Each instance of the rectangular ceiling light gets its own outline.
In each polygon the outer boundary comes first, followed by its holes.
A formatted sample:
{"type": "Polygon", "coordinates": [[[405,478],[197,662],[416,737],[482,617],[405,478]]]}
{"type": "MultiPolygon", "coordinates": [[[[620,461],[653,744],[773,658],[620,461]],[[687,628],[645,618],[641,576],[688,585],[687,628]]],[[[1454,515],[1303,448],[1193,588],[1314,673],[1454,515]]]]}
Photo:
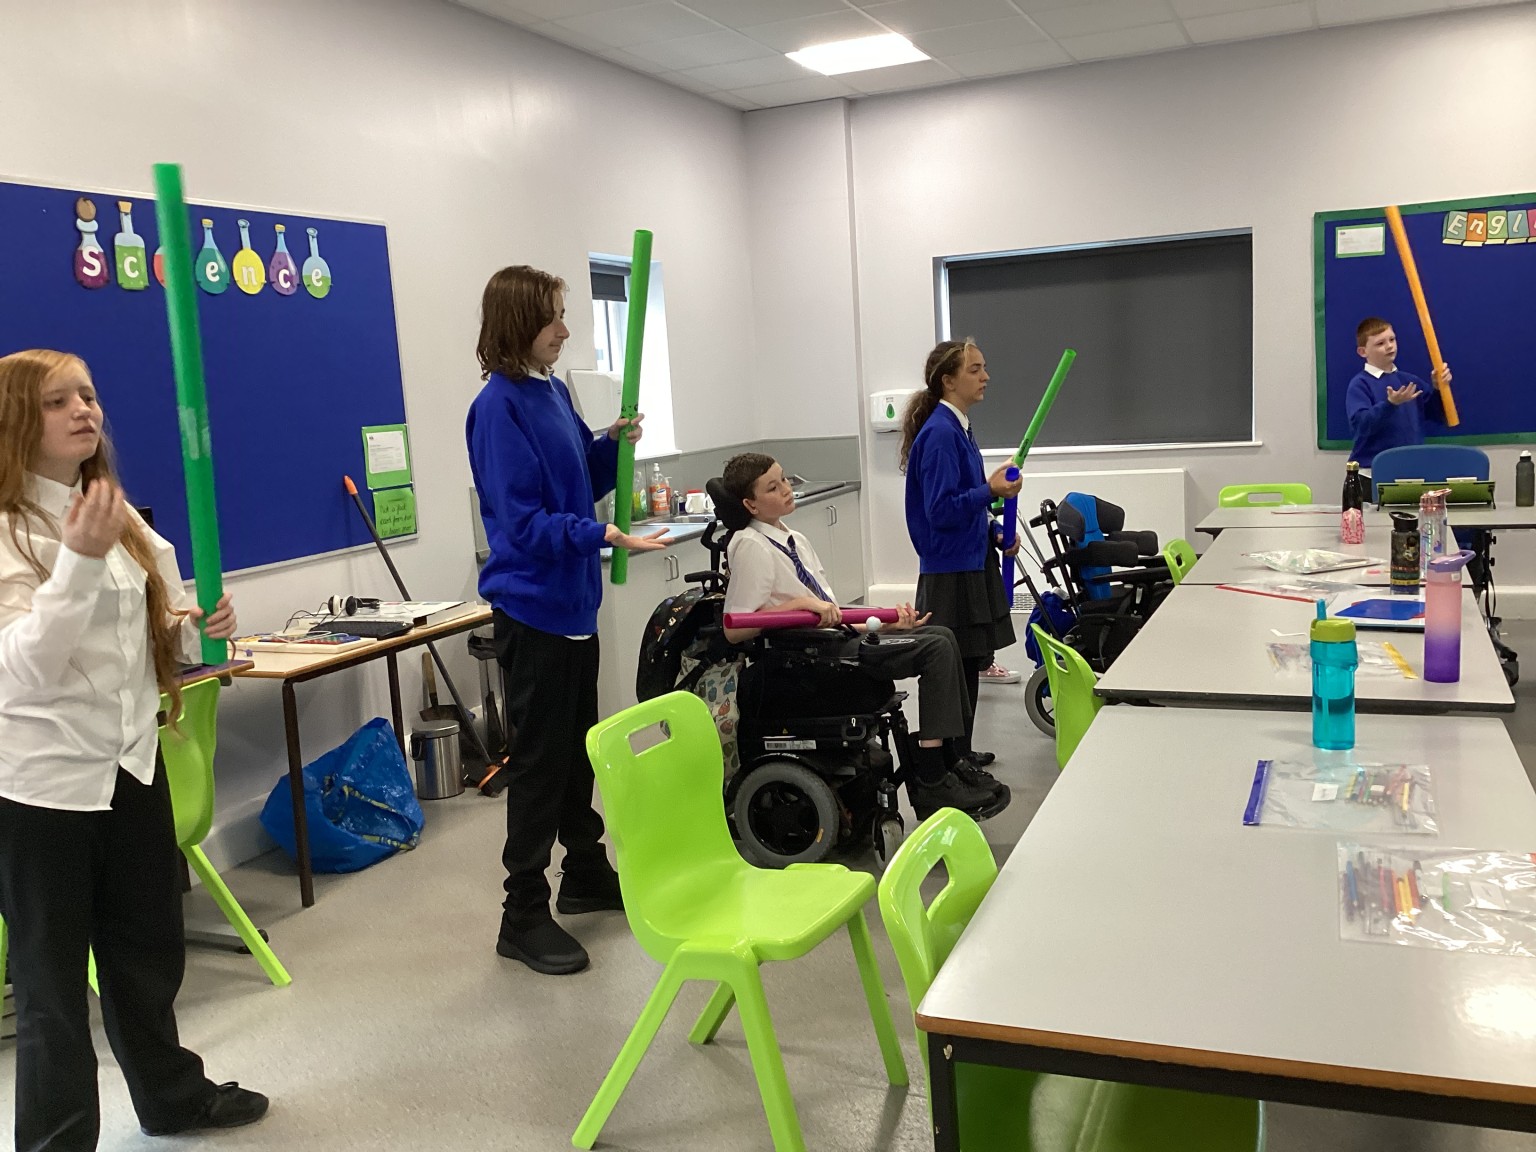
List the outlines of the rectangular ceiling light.
{"type": "Polygon", "coordinates": [[[926,60],[931,58],[900,34],[890,33],[816,45],[786,54],[789,58],[806,67],[826,75],[834,75],[926,60]]]}

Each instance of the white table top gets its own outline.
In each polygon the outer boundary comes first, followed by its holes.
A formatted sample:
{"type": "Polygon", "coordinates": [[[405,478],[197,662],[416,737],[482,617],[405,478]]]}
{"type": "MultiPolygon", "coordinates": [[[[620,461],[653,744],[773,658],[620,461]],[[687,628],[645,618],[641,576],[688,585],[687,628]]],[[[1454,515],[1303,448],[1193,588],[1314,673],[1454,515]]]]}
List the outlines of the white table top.
{"type": "MultiPolygon", "coordinates": [[[[919,1007],[919,1026],[931,1032],[1212,1068],[1536,1104],[1536,961],[1340,940],[1334,835],[1280,827],[1243,827],[1241,819],[1256,762],[1260,757],[1311,756],[1308,718],[1272,712],[1113,708],[1100,712],[919,1007]]],[[[1361,717],[1357,753],[1363,759],[1427,763],[1434,774],[1441,847],[1536,850],[1536,797],[1501,721],[1477,717],[1361,717]]],[[[1373,843],[1429,839],[1400,835],[1370,838],[1373,843]]]]}
{"type": "Polygon", "coordinates": [[[1324,526],[1296,527],[1283,531],[1267,528],[1232,528],[1224,531],[1212,541],[1185,578],[1186,582],[1209,585],[1242,582],[1281,574],[1248,557],[1249,553],[1280,550],[1325,549],[1353,556],[1374,558],[1381,563],[1319,574],[1307,578],[1336,582],[1384,587],[1390,583],[1390,525],[1367,524],[1363,546],[1341,543],[1337,522],[1324,526]]]}
{"type": "MultiPolygon", "coordinates": [[[[1280,513],[1269,507],[1218,508],[1206,515],[1197,525],[1197,532],[1215,535],[1233,528],[1318,528],[1339,525],[1339,513],[1280,513]]],[[[1452,527],[1495,529],[1536,529],[1536,507],[1516,507],[1511,499],[1492,506],[1478,505],[1451,505],[1448,510],[1452,527]]],[[[1390,525],[1389,512],[1368,504],[1364,512],[1368,528],[1374,524],[1390,525]]]]}
{"type": "MultiPolygon", "coordinates": [[[[1097,684],[1098,694],[1112,700],[1143,700],[1215,706],[1310,709],[1311,683],[1308,673],[1277,673],[1266,650],[1273,641],[1303,643],[1315,610],[1311,604],[1185,583],[1170,594],[1097,684]]],[[[1470,589],[1464,587],[1461,680],[1450,685],[1392,676],[1356,675],[1357,709],[1380,712],[1513,711],[1514,701],[1470,589]]],[[[1421,677],[1424,641],[1422,633],[1360,630],[1360,641],[1390,641],[1421,677]]]]}

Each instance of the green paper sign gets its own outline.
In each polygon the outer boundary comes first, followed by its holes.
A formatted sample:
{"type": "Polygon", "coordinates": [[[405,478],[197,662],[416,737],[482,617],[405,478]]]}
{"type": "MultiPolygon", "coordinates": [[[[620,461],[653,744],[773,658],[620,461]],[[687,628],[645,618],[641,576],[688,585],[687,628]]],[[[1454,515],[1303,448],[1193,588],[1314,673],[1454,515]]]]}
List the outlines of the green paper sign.
{"type": "Polygon", "coordinates": [[[382,538],[398,537],[415,533],[417,528],[414,492],[411,487],[404,487],[373,492],[374,516],[377,529],[382,538]]]}
{"type": "Polygon", "coordinates": [[[413,483],[407,426],[403,423],[379,426],[366,426],[361,429],[365,456],[366,485],[370,490],[399,487],[413,483]]]}

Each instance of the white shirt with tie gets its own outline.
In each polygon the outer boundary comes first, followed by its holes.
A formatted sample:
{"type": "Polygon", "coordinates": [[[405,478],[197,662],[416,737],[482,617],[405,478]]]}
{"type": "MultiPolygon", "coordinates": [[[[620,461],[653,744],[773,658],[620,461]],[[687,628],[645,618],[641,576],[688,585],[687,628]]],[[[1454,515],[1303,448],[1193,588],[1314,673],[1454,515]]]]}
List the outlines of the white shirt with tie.
{"type": "Polygon", "coordinates": [[[788,531],[754,519],[746,528],[734,534],[727,555],[730,573],[724,608],[725,613],[738,613],[770,610],[795,599],[816,595],[797,574],[792,558],[786,553],[792,541],[802,564],[829,596],[834,595],[820,560],[809,541],[788,531]]]}
{"type": "MultiPolygon", "coordinates": [[[[30,517],[30,531],[9,514],[0,514],[0,797],[39,807],[83,811],[110,809],[119,766],[143,783],[151,782],[155,769],[159,699],[148,629],[145,572],[119,543],[103,559],[82,556],[61,545],[60,528],[73,493],[80,491],[36,475],[28,475],[28,495],[45,515],[30,517]],[[50,575],[41,581],[17,544],[18,534],[50,575]]],[[[185,590],[172,546],[130,511],[149,541],[174,610],[195,604],[185,590]]],[[[198,660],[198,629],[189,619],[182,628],[182,660],[198,660]]]]}

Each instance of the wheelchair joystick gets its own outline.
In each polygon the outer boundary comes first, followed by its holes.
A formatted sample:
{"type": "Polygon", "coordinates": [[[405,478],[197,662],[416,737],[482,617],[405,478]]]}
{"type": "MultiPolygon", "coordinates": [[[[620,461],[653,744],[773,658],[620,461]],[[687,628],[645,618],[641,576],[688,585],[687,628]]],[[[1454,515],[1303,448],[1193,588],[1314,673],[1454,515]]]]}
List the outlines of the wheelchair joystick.
{"type": "Polygon", "coordinates": [[[870,617],[866,623],[866,632],[860,644],[871,646],[877,646],[880,642],[879,633],[882,627],[882,621],[877,617],[870,617]]]}

